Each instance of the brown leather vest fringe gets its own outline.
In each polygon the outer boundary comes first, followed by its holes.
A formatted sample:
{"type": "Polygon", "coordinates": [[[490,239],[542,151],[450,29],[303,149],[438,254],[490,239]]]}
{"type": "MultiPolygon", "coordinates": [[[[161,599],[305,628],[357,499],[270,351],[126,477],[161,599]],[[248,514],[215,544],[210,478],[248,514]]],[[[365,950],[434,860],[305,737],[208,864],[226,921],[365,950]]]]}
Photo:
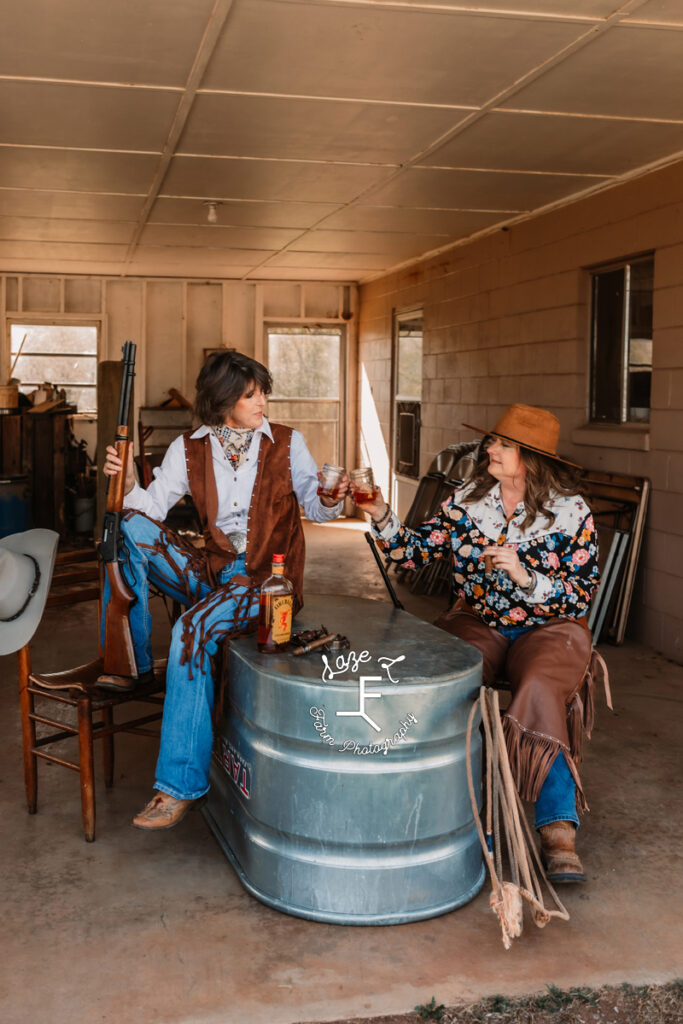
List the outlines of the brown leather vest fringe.
{"type": "MultiPolygon", "coordinates": [[[[285,573],[293,583],[298,607],[303,606],[303,580],[305,545],[298,500],[293,489],[290,460],[292,429],[280,424],[270,423],[274,443],[266,436],[262,436],[259,448],[256,476],[247,519],[246,571],[259,586],[271,573],[272,554],[279,553],[285,554],[285,573]]],[[[191,495],[201,521],[207,554],[210,578],[213,585],[220,570],[235,559],[236,553],[227,536],[217,528],[218,498],[210,435],[194,439],[189,431],[184,436],[186,462],[191,495]]]]}

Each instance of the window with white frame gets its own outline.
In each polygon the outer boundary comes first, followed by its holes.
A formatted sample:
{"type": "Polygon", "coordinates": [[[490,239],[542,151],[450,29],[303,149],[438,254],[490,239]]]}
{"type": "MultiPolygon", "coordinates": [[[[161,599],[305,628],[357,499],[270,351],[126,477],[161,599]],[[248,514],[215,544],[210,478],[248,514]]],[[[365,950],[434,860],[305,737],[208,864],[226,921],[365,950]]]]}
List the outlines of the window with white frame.
{"type": "Polygon", "coordinates": [[[273,391],[269,398],[269,417],[297,429],[303,433],[310,451],[318,465],[328,462],[343,463],[344,459],[345,334],[343,327],[315,325],[269,326],[266,331],[267,361],[273,380],[273,391]]]}
{"type": "Polygon", "coordinates": [[[95,414],[97,410],[97,361],[99,325],[95,322],[57,322],[41,323],[12,321],[10,325],[10,364],[12,368],[12,376],[20,381],[20,390],[26,394],[34,391],[46,383],[65,390],[67,402],[76,406],[79,413],[95,414]]]}
{"type": "Polygon", "coordinates": [[[652,330],[654,259],[651,255],[596,270],[592,274],[591,403],[591,421],[598,423],[621,424],[650,422],[650,390],[652,370],[652,330]]]}

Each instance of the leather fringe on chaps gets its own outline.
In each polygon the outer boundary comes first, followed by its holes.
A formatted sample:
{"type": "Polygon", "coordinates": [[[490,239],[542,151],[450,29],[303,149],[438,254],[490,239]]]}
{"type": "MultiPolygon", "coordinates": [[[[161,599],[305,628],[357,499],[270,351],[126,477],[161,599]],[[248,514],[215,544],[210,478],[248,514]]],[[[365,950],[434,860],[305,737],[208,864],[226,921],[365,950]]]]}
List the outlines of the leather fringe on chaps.
{"type": "Polygon", "coordinates": [[[510,766],[520,797],[535,803],[556,756],[563,754],[576,785],[576,806],[579,813],[587,811],[588,807],[578,771],[584,734],[590,738],[595,716],[595,680],[598,668],[602,669],[608,708],[612,708],[607,670],[603,658],[592,648],[590,632],[577,621],[559,618],[537,627],[510,644],[501,634],[485,625],[461,602],[449,612],[440,617],[435,624],[477,647],[483,655],[483,682],[490,687],[506,680],[512,692],[512,701],[503,715],[503,725],[510,766]]]}
{"type": "Polygon", "coordinates": [[[563,753],[568,767],[576,785],[576,805],[578,814],[589,810],[574,758],[563,744],[548,737],[542,737],[527,731],[511,716],[503,714],[503,728],[510,766],[520,796],[525,800],[535,802],[538,798],[549,771],[558,754],[563,753]]]}

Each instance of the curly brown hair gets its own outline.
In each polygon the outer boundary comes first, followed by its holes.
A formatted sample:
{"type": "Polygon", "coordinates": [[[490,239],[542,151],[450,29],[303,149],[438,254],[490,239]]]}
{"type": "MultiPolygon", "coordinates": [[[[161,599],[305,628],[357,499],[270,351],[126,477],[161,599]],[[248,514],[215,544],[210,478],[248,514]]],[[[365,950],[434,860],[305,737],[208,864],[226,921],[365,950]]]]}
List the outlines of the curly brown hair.
{"type": "Polygon", "coordinates": [[[227,349],[223,352],[213,353],[208,357],[197,378],[194,410],[197,417],[202,423],[211,426],[221,426],[236,404],[252,385],[257,385],[266,396],[272,392],[272,378],[267,368],[259,362],[233,349],[227,349]]]}
{"type": "MultiPolygon", "coordinates": [[[[565,464],[521,446],[519,451],[526,468],[526,486],[524,500],[526,515],[521,525],[522,530],[528,529],[540,515],[544,516],[549,527],[554,523],[556,516],[548,506],[552,490],[564,496],[583,495],[584,491],[581,481],[582,470],[565,464]]],[[[464,500],[465,505],[477,501],[484,497],[498,481],[488,471],[489,461],[488,448],[494,438],[489,434],[482,441],[473,473],[467,484],[469,489],[464,500]]]]}

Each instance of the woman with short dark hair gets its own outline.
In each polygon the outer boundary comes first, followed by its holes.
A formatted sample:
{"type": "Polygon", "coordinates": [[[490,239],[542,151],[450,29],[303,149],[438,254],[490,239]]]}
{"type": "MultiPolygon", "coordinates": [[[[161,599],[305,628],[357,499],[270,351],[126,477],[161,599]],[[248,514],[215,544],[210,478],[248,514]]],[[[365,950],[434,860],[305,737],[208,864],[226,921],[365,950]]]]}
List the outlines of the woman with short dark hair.
{"type": "Polygon", "coordinates": [[[596,535],[592,515],[580,492],[579,468],[558,456],[559,422],[549,411],[519,404],[509,407],[491,430],[470,427],[485,435],[473,476],[442,505],[439,514],[413,531],[403,526],[379,494],[375,503],[359,506],[372,516],[374,531],[392,562],[410,569],[452,553],[454,606],[435,623],[481,650],[485,685],[506,679],[512,690],[512,700],[502,718],[511,768],[521,797],[535,803],[535,824],[540,833],[547,876],[553,882],[586,881],[573,843],[579,812],[588,810],[578,770],[583,725],[589,734],[593,718],[592,641],[586,622],[592,596],[599,582],[596,535]]]}
{"type": "MultiPolygon", "coordinates": [[[[129,611],[139,680],[152,671],[151,625],[148,607],[149,583],[188,608],[174,625],[168,660],[160,751],[156,769],[155,796],[132,823],[141,829],[154,830],[173,827],[209,788],[209,768],[212,746],[213,671],[219,645],[228,637],[253,629],[258,611],[258,587],[271,573],[272,554],[284,554],[287,574],[294,584],[295,606],[301,606],[304,563],[304,540],[300,517],[300,504],[310,520],[321,523],[337,517],[343,508],[344,480],[340,502],[318,496],[317,468],[300,432],[265,419],[264,408],[273,383],[266,367],[244,354],[230,350],[211,355],[198,376],[195,409],[201,425],[173,441],[146,491],[135,482],[131,460],[126,468],[121,574],[136,598],[129,611]],[[162,525],[170,508],[189,492],[197,509],[206,543],[200,551],[162,525]]],[[[132,690],[138,680],[109,675],[100,677],[99,685],[116,690],[132,690]]],[[[104,471],[110,477],[124,468],[113,447],[108,447],[104,471]]],[[[109,598],[106,584],[103,606],[109,598]]]]}

